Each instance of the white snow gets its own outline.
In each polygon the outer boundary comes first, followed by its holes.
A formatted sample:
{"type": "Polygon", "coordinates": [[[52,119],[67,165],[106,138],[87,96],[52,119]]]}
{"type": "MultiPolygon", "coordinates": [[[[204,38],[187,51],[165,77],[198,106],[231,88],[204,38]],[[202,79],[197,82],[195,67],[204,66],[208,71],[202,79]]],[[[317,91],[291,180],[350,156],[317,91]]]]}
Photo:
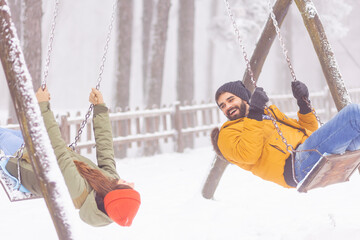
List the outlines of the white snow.
{"type": "MultiPolygon", "coordinates": [[[[226,170],[215,194],[214,200],[204,199],[201,195],[201,190],[214,156],[213,150],[209,147],[188,151],[182,154],[176,153],[159,155],[151,157],[135,158],[117,161],[118,171],[124,179],[135,182],[135,188],[141,193],[142,204],[132,226],[128,228],[119,226],[115,224],[100,228],[94,228],[82,222],[79,218],[73,219],[78,229],[81,239],[115,239],[138,240],[144,239],[169,240],[220,240],[225,239],[266,240],[278,239],[307,240],[333,240],[338,239],[355,240],[359,239],[360,229],[359,221],[360,215],[360,193],[359,189],[360,183],[359,172],[355,173],[349,182],[313,190],[308,193],[299,193],[295,190],[286,189],[269,182],[264,181],[234,165],[230,165],[226,170]]],[[[4,192],[0,190],[1,234],[1,239],[37,239],[57,239],[56,232],[43,199],[12,203],[8,201],[4,192]]]]}
{"type": "Polygon", "coordinates": [[[309,18],[313,18],[317,15],[317,11],[313,3],[311,2],[306,2],[306,7],[305,5],[306,12],[306,16],[309,18]]]}

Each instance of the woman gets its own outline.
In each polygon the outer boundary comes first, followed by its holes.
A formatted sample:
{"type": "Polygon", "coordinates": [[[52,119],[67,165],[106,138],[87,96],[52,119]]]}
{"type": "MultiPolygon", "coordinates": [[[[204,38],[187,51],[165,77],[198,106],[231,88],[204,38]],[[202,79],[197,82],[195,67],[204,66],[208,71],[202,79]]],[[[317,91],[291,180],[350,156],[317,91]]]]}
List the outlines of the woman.
{"type": "MultiPolygon", "coordinates": [[[[96,89],[92,89],[88,100],[94,105],[93,118],[93,126],[96,145],[96,150],[97,164],[75,152],[68,148],[64,140],[62,139],[59,127],[50,108],[50,95],[46,87],[43,91],[41,88],[36,92],[36,95],[48,134],[61,171],[63,175],[70,194],[76,209],[80,209],[79,214],[81,219],[85,222],[93,226],[102,226],[110,224],[114,221],[122,226],[130,226],[137,212],[141,202],[139,193],[134,190],[134,184],[126,182],[120,178],[116,170],[116,165],[114,159],[114,154],[111,128],[108,111],[103,99],[101,92],[96,89]]],[[[20,170],[21,182],[26,189],[35,194],[42,196],[42,192],[38,183],[28,156],[25,149],[24,153],[20,161],[20,170]]],[[[22,139],[21,132],[10,130],[0,129],[0,149],[6,154],[14,155],[16,150],[22,143],[22,139]],[[6,138],[14,141],[1,141],[6,138]]],[[[17,178],[17,158],[11,158],[6,165],[6,170],[13,176],[17,178]]]]}

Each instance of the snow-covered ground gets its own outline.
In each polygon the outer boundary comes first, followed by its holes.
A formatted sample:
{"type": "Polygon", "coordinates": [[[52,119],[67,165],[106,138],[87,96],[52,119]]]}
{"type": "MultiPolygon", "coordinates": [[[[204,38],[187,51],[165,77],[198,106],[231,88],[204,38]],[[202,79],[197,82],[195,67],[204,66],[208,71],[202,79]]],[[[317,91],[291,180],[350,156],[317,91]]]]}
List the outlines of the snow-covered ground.
{"type": "MultiPolygon", "coordinates": [[[[142,195],[142,204],[132,226],[128,228],[121,227],[115,224],[100,228],[89,227],[78,218],[72,219],[77,232],[81,239],[104,239],[145,240],[150,239],[163,240],[206,240],[240,239],[245,240],[282,240],[317,240],[321,239],[332,240],[338,239],[355,240],[360,239],[360,179],[357,171],[349,182],[335,185],[322,189],[317,189],[305,194],[279,187],[272,183],[263,181],[235,166],[229,166],[225,172],[215,194],[214,200],[204,199],[201,195],[201,190],[215,154],[209,146],[194,150],[187,150],[184,154],[170,153],[151,157],[133,158],[118,161],[118,171],[124,179],[135,182],[135,187],[142,195]]],[[[1,226],[0,239],[57,239],[57,234],[43,199],[10,203],[2,189],[0,195],[1,226]]]]}

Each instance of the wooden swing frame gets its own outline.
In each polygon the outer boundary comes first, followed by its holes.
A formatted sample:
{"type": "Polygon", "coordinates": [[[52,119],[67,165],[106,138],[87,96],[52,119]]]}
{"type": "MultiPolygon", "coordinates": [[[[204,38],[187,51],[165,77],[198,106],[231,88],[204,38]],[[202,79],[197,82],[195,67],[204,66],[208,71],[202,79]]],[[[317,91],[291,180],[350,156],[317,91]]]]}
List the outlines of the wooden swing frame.
{"type": "MultiPolygon", "coordinates": [[[[350,103],[350,97],[346,89],[339,71],[336,66],[330,62],[336,62],[334,54],[331,49],[326,46],[330,45],[327,39],[323,26],[317,13],[310,16],[306,8],[307,4],[314,6],[312,0],[294,0],[302,16],[306,28],[312,41],[315,50],[319,59],[325,77],[334,101],[338,111],[350,103]]],[[[360,165],[360,150],[352,152],[346,152],[343,154],[335,154],[326,156],[322,156],[318,163],[307,176],[305,180],[300,183],[297,188],[299,192],[306,192],[312,189],[346,181],[348,181],[350,177],[360,165]],[[345,170],[344,167],[347,164],[349,164],[345,170]],[[328,174],[330,170],[333,174],[328,174]]],[[[252,75],[246,70],[243,78],[243,82],[250,91],[253,91],[255,87],[252,81],[253,79],[257,80],[259,76],[268,53],[277,33],[270,14],[250,60],[252,75]]],[[[221,156],[217,156],[214,160],[213,166],[203,187],[202,194],[204,198],[211,199],[215,192],[219,182],[228,164],[221,164],[216,162],[223,161],[221,156]],[[216,168],[221,165],[221,168],[216,168]]],[[[280,27],[288,11],[289,7],[292,2],[291,0],[277,0],[273,7],[273,12],[280,27]]]]}
{"type": "MultiPolygon", "coordinates": [[[[11,202],[18,201],[40,198],[40,197],[34,194],[30,193],[22,192],[12,186],[12,180],[9,176],[5,169],[0,168],[0,181],[8,197],[11,202]]],[[[40,85],[43,90],[46,88],[46,81],[48,74],[52,49],[53,42],[54,38],[54,34],[59,7],[59,0],[56,0],[53,14],[53,18],[50,31],[49,41],[47,54],[45,62],[43,77],[40,85]]],[[[24,144],[18,153],[14,156],[6,156],[12,158],[13,157],[18,159],[18,164],[20,163],[21,158],[24,147],[24,144]],[[20,156],[17,155],[20,154],[20,156]]],[[[9,17],[8,21],[11,22],[11,20],[9,17]]],[[[21,182],[20,177],[19,178],[19,182],[21,182]]],[[[1,166],[4,168],[6,166],[1,166]]],[[[9,73],[9,75],[13,73],[9,73]]],[[[20,166],[18,165],[18,169],[20,166]]],[[[7,69],[4,70],[7,71],[7,69]]],[[[14,109],[17,110],[19,109],[14,109]]]]}
{"type": "MultiPolygon", "coordinates": [[[[66,206],[72,204],[70,196],[60,196],[59,197],[60,189],[66,189],[65,181],[57,178],[56,183],[49,181],[54,178],[48,175],[47,166],[50,158],[55,159],[55,155],[51,152],[46,152],[46,156],[39,154],[35,154],[35,149],[43,149],[41,143],[48,141],[50,145],[50,140],[44,136],[38,135],[36,131],[29,131],[34,123],[38,126],[41,130],[45,132],[43,124],[39,119],[39,115],[34,115],[35,111],[33,105],[37,102],[34,94],[30,94],[33,88],[31,77],[24,61],[24,58],[15,29],[10,13],[9,8],[6,1],[0,0],[0,18],[2,22],[0,26],[0,58],[19,122],[24,138],[25,144],[42,192],[48,209],[58,235],[59,239],[73,239],[72,227],[69,221],[68,211],[64,211],[66,206]],[[62,201],[56,200],[61,197],[62,201]]],[[[52,170],[56,173],[56,169],[52,170]]],[[[57,172],[60,173],[60,168],[57,172]]]]}

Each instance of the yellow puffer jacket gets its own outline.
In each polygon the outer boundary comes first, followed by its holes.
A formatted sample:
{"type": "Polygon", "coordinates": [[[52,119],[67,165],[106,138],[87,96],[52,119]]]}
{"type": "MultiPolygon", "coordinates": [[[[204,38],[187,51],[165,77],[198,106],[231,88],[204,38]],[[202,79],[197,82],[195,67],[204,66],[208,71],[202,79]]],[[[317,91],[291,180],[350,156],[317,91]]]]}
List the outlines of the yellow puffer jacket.
{"type": "MultiPolygon", "coordinates": [[[[285,161],[291,154],[286,150],[286,146],[279,135],[271,120],[264,119],[263,121],[259,121],[247,118],[242,118],[232,121],[228,121],[221,127],[218,140],[218,146],[221,152],[228,161],[246,170],[250,171],[255,175],[261,177],[262,179],[274,182],[286,188],[292,188],[285,182],[283,174],[284,172],[285,161]]],[[[295,148],[306,140],[318,127],[318,123],[313,113],[303,114],[298,113],[299,120],[289,118],[279,110],[275,105],[271,105],[268,109],[269,113],[277,120],[277,123],[288,143],[295,148]]]]}

